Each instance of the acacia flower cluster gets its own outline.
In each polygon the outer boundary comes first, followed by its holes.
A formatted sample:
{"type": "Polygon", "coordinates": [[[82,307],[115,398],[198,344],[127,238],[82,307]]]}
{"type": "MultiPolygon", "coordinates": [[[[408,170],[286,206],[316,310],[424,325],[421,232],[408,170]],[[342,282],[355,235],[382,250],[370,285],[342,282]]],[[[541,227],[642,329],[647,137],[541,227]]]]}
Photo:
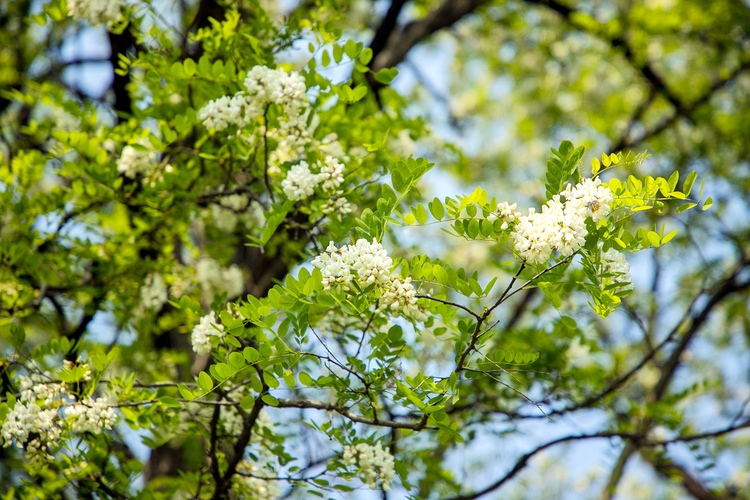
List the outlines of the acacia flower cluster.
{"type": "Polygon", "coordinates": [[[310,196],[314,193],[314,189],[319,186],[326,191],[334,190],[344,182],[343,172],[345,167],[335,157],[327,156],[322,162],[318,161],[315,166],[319,169],[319,173],[315,174],[311,172],[310,167],[306,161],[301,161],[298,165],[294,165],[290,170],[281,184],[285,194],[290,200],[295,201],[301,200],[310,196]]]}
{"type": "Polygon", "coordinates": [[[214,311],[202,317],[192,331],[191,336],[191,340],[193,351],[200,355],[205,355],[210,353],[212,348],[210,341],[211,336],[223,337],[225,333],[223,327],[217,324],[214,311]]]}
{"type": "Polygon", "coordinates": [[[77,20],[86,20],[93,26],[98,26],[102,24],[109,24],[118,20],[121,18],[121,14],[122,0],[68,0],[67,4],[68,10],[68,15],[77,20]]]}
{"type": "Polygon", "coordinates": [[[207,258],[203,258],[198,260],[195,266],[197,278],[204,296],[210,301],[213,300],[215,294],[227,293],[227,298],[232,299],[239,296],[244,291],[244,277],[240,268],[235,264],[228,267],[222,267],[215,259],[207,258]]]}
{"type": "Polygon", "coordinates": [[[158,158],[157,153],[153,151],[153,147],[148,139],[139,139],[138,144],[142,148],[137,148],[132,145],[126,145],[123,149],[120,158],[116,161],[118,172],[133,180],[139,174],[145,178],[149,176],[155,169],[158,158]],[[143,147],[147,151],[142,151],[143,147]]]}
{"type": "Polygon", "coordinates": [[[159,310],[163,304],[167,302],[167,289],[163,278],[160,273],[152,273],[147,276],[140,290],[141,304],[145,309],[159,310]]]}
{"type": "Polygon", "coordinates": [[[546,262],[550,257],[553,250],[557,250],[563,257],[570,256],[583,246],[587,232],[585,220],[589,217],[596,223],[609,214],[614,196],[608,188],[601,185],[601,180],[583,179],[574,187],[568,186],[560,195],[556,195],[546,203],[541,212],[537,212],[531,207],[527,216],[520,216],[513,210],[516,206],[505,203],[498,205],[498,213],[492,215],[496,218],[503,216],[505,229],[512,226],[511,236],[514,240],[514,248],[524,260],[533,264],[546,262]]]}
{"type": "Polygon", "coordinates": [[[630,264],[626,259],[624,254],[612,248],[602,254],[602,274],[615,274],[609,279],[611,284],[622,284],[621,289],[625,290],[632,289],[630,270],[630,264]]]}
{"type": "Polygon", "coordinates": [[[223,96],[204,105],[199,111],[198,116],[206,128],[221,131],[232,125],[237,125],[240,129],[250,123],[251,117],[247,111],[248,101],[245,93],[241,91],[231,97],[229,96],[223,96]]]}
{"type": "Polygon", "coordinates": [[[363,482],[369,485],[371,489],[377,489],[377,479],[379,478],[384,491],[390,491],[391,483],[395,480],[394,459],[390,452],[379,443],[375,447],[366,443],[360,443],[354,446],[344,446],[343,463],[348,466],[353,466],[357,465],[363,476],[363,482]]]}
{"type": "Polygon", "coordinates": [[[309,105],[305,98],[306,87],[303,76],[294,71],[288,74],[282,69],[272,69],[265,66],[255,66],[249,72],[244,82],[246,90],[238,92],[233,96],[223,96],[206,104],[199,111],[198,116],[206,128],[221,131],[233,125],[241,129],[264,114],[269,104],[276,104],[282,108],[282,115],[279,119],[279,143],[284,142],[283,147],[294,147],[300,144],[304,145],[309,139],[307,128],[307,113],[309,105]]]}
{"type": "Polygon", "coordinates": [[[233,482],[233,488],[240,498],[246,498],[256,500],[274,500],[280,497],[282,492],[278,481],[273,479],[263,479],[270,477],[265,467],[261,468],[245,460],[238,462],[237,469],[239,475],[234,477],[233,482]]]}
{"type": "Polygon", "coordinates": [[[373,239],[371,243],[364,239],[360,239],[353,245],[348,245],[338,248],[331,242],[324,253],[318,256],[312,261],[312,265],[321,270],[324,288],[327,290],[339,285],[345,290],[352,290],[352,281],[356,281],[360,288],[364,289],[374,284],[380,295],[378,306],[379,310],[390,310],[392,313],[416,320],[422,320],[426,317],[417,304],[416,291],[411,283],[411,279],[391,274],[392,260],[380,243],[373,239]]]}
{"type": "Polygon", "coordinates": [[[88,398],[80,402],[60,383],[45,382],[41,376],[35,374],[30,377],[20,376],[16,380],[20,390],[19,398],[8,413],[0,429],[4,447],[10,446],[14,441],[18,448],[25,448],[27,456],[33,460],[53,460],[51,452],[60,445],[61,439],[65,430],[79,434],[85,432],[99,434],[105,429],[111,429],[117,419],[113,409],[108,406],[104,398],[88,398]],[[64,408],[64,414],[59,411],[64,408]]]}

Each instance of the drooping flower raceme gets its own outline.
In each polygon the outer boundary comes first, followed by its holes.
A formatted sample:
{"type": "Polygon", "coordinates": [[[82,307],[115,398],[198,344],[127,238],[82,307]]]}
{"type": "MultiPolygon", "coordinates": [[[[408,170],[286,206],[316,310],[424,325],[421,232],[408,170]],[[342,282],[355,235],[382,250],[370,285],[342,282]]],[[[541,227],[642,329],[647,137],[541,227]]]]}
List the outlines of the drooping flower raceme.
{"type": "Polygon", "coordinates": [[[221,131],[232,125],[236,125],[241,128],[249,124],[252,117],[248,112],[249,102],[248,98],[243,92],[239,92],[233,96],[223,96],[208,103],[201,108],[198,113],[198,117],[203,123],[206,128],[221,131]]]}
{"type": "Polygon", "coordinates": [[[141,303],[145,308],[149,309],[158,310],[167,300],[167,289],[162,276],[160,273],[153,273],[147,276],[140,291],[141,303]]]}
{"type": "Polygon", "coordinates": [[[389,491],[395,478],[394,462],[393,455],[379,443],[375,447],[366,443],[360,443],[354,446],[344,446],[343,463],[349,466],[358,466],[362,474],[362,480],[373,489],[377,489],[377,480],[379,477],[383,491],[389,491]]]}
{"type": "Polygon", "coordinates": [[[610,189],[601,185],[601,180],[597,177],[596,179],[584,178],[580,183],[573,187],[568,185],[562,194],[566,199],[566,205],[570,205],[576,212],[581,212],[584,217],[591,217],[595,223],[608,216],[611,210],[611,204],[614,200],[614,196],[610,189]]]}
{"type": "Polygon", "coordinates": [[[212,347],[209,340],[211,336],[223,337],[225,333],[222,326],[218,325],[216,322],[215,312],[212,312],[202,317],[194,328],[191,334],[191,340],[193,351],[201,355],[210,354],[212,347]]]}
{"type": "Polygon", "coordinates": [[[236,475],[233,479],[233,488],[240,498],[244,498],[256,500],[274,500],[280,497],[282,492],[279,485],[279,481],[271,479],[263,479],[263,477],[272,477],[267,467],[259,467],[245,460],[238,462],[237,469],[241,475],[236,475]]]}
{"type": "Polygon", "coordinates": [[[20,396],[13,407],[8,413],[0,429],[3,446],[10,446],[14,440],[19,449],[25,446],[27,455],[32,461],[53,459],[50,451],[59,446],[64,430],[76,433],[90,432],[98,434],[107,429],[111,429],[117,419],[113,409],[108,406],[104,398],[88,398],[82,402],[77,400],[75,396],[67,392],[63,384],[47,382],[40,376],[35,374],[31,377],[20,376],[16,380],[20,390],[20,396]],[[60,408],[64,409],[64,415],[59,412],[60,408]]]}
{"type": "Polygon", "coordinates": [[[263,66],[255,66],[249,72],[244,82],[246,91],[241,91],[232,96],[223,96],[208,103],[199,110],[198,116],[206,128],[215,128],[218,132],[234,125],[242,128],[265,113],[267,105],[276,104],[282,108],[282,114],[279,118],[279,130],[277,134],[280,141],[289,141],[280,147],[296,147],[301,140],[303,146],[309,139],[306,124],[307,119],[306,110],[310,107],[305,98],[306,87],[303,76],[296,72],[287,73],[282,69],[273,69],[263,66]]]}
{"type": "Polygon", "coordinates": [[[344,182],[344,165],[340,163],[336,158],[328,156],[322,162],[318,162],[314,165],[319,169],[319,173],[315,174],[311,172],[310,167],[306,161],[302,161],[291,168],[286,177],[282,182],[282,187],[289,200],[296,201],[307,198],[313,194],[315,188],[319,186],[330,195],[339,193],[334,190],[344,182]]]}
{"type": "Polygon", "coordinates": [[[336,158],[329,156],[326,157],[318,175],[318,179],[323,189],[326,190],[334,189],[341,185],[344,181],[343,173],[344,171],[344,165],[340,163],[336,158]]]}
{"type": "Polygon", "coordinates": [[[312,265],[320,269],[323,277],[324,289],[340,286],[345,290],[352,290],[352,283],[355,279],[360,288],[364,289],[374,284],[380,295],[378,309],[389,310],[394,314],[417,320],[426,318],[417,304],[416,292],[409,278],[405,279],[391,273],[393,262],[382,245],[375,240],[371,242],[360,238],[354,245],[348,245],[338,248],[331,242],[325,252],[318,256],[312,261],[312,265]]]}
{"type": "Polygon", "coordinates": [[[107,24],[118,20],[121,16],[122,0],[68,0],[67,4],[68,10],[68,15],[78,20],[86,20],[93,26],[98,26],[102,24],[107,24]]]}
{"type": "Polygon", "coordinates": [[[614,274],[616,275],[610,278],[612,284],[622,284],[621,289],[623,290],[632,289],[630,270],[630,264],[626,259],[624,254],[612,248],[611,248],[602,254],[602,274],[614,274]]]}
{"type": "Polygon", "coordinates": [[[111,429],[115,422],[116,416],[113,409],[108,406],[104,398],[87,398],[86,400],[69,406],[65,411],[67,418],[72,420],[71,426],[71,430],[76,433],[89,432],[96,434],[101,433],[103,429],[111,429]]]}
{"type": "Polygon", "coordinates": [[[200,258],[195,266],[197,278],[203,292],[209,300],[213,300],[214,295],[226,292],[228,300],[239,296],[244,291],[244,278],[241,269],[236,264],[228,267],[222,267],[216,260],[209,258],[200,258]]]}
{"type": "Polygon", "coordinates": [[[123,149],[120,157],[117,161],[118,172],[133,180],[139,174],[146,178],[155,170],[157,159],[157,155],[149,141],[141,138],[138,142],[140,146],[144,147],[148,151],[142,151],[130,145],[126,145],[123,149]]]}
{"type": "Polygon", "coordinates": [[[512,227],[511,235],[514,240],[514,248],[524,260],[532,264],[543,263],[549,259],[553,250],[557,250],[564,257],[570,256],[583,246],[587,232],[585,222],[589,216],[595,223],[606,217],[611,209],[610,205],[614,199],[612,192],[601,184],[601,180],[585,179],[574,187],[569,186],[560,195],[556,195],[546,203],[541,212],[537,212],[531,207],[527,216],[520,216],[512,210],[516,204],[511,206],[506,203],[498,205],[498,213],[492,215],[496,218],[504,217],[503,230],[512,227]],[[561,195],[565,198],[565,202],[561,202],[561,195]]]}
{"type": "Polygon", "coordinates": [[[284,192],[290,200],[295,201],[303,199],[312,195],[316,186],[318,185],[319,180],[317,175],[311,173],[307,162],[302,161],[297,165],[293,166],[282,183],[282,187],[284,192]]]}

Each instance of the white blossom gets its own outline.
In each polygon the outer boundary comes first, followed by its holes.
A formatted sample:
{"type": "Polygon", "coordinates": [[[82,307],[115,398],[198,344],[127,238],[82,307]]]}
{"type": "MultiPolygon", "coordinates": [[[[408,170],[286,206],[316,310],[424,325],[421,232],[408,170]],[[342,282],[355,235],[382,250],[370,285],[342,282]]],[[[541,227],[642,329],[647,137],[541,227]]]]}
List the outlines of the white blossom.
{"type": "Polygon", "coordinates": [[[147,276],[140,290],[141,303],[145,308],[150,309],[159,310],[163,304],[167,302],[167,289],[165,285],[163,277],[160,273],[153,273],[147,276]]]}
{"type": "Polygon", "coordinates": [[[570,205],[573,209],[580,213],[585,217],[592,217],[593,221],[597,222],[606,217],[610,212],[614,196],[609,188],[601,185],[601,180],[597,177],[596,179],[584,178],[580,183],[573,187],[568,185],[562,194],[566,199],[566,205],[570,205]]]}
{"type": "MultiPolygon", "coordinates": [[[[59,445],[63,436],[63,430],[67,428],[74,433],[90,432],[99,433],[104,429],[110,429],[116,419],[115,411],[108,407],[103,399],[87,399],[84,405],[78,402],[74,396],[67,392],[63,384],[48,382],[49,377],[38,374],[33,374],[28,377],[21,376],[16,379],[20,392],[18,400],[8,413],[0,429],[3,446],[9,446],[15,441],[16,447],[25,448],[26,457],[33,463],[46,460],[52,460],[51,450],[59,445]],[[63,415],[59,410],[66,405],[68,408],[63,415]]],[[[72,362],[66,362],[66,368],[72,366],[72,362]]]]}
{"type": "Polygon", "coordinates": [[[241,269],[236,265],[232,265],[228,267],[222,267],[216,260],[209,258],[201,258],[195,265],[198,281],[202,290],[209,300],[213,299],[214,295],[226,292],[229,299],[237,297],[244,291],[244,278],[241,269]]]}
{"type": "Polygon", "coordinates": [[[248,98],[243,92],[239,92],[233,96],[223,96],[209,102],[200,109],[198,113],[198,117],[207,129],[215,129],[220,132],[232,125],[236,125],[241,128],[247,125],[252,118],[248,98]]]}
{"type": "Polygon", "coordinates": [[[193,284],[194,278],[190,271],[190,269],[180,264],[174,264],[171,270],[172,285],[169,288],[169,295],[175,298],[179,298],[183,295],[185,295],[193,284]]]}
{"type": "Polygon", "coordinates": [[[344,177],[343,174],[345,166],[339,162],[337,158],[327,156],[324,161],[320,169],[320,173],[318,175],[318,182],[321,183],[321,187],[325,190],[334,189],[341,185],[344,181],[344,177]]]}
{"type": "Polygon", "coordinates": [[[76,433],[89,432],[96,434],[100,434],[104,429],[111,429],[116,420],[116,416],[114,410],[108,406],[104,398],[87,398],[86,400],[74,404],[68,407],[65,411],[66,416],[71,422],[71,430],[76,433]]]}
{"type": "Polygon", "coordinates": [[[244,426],[244,422],[238,410],[232,406],[227,406],[222,408],[220,421],[226,433],[232,436],[239,436],[242,432],[244,426]]]}
{"type": "Polygon", "coordinates": [[[377,480],[380,479],[381,484],[383,491],[389,491],[395,478],[394,460],[389,450],[383,448],[380,443],[374,446],[364,443],[360,443],[354,446],[344,446],[343,462],[346,466],[358,466],[361,473],[363,482],[369,485],[371,489],[377,489],[377,480]]]}
{"type": "Polygon", "coordinates": [[[616,274],[610,279],[612,284],[622,284],[621,289],[625,290],[632,289],[630,270],[630,264],[626,259],[624,254],[612,248],[602,254],[602,274],[616,274]]]}
{"type": "Polygon", "coordinates": [[[287,197],[293,201],[304,199],[312,195],[319,182],[319,177],[311,173],[307,162],[302,161],[297,165],[293,166],[282,183],[282,188],[287,197]]]}
{"type": "Polygon", "coordinates": [[[216,322],[215,312],[212,312],[202,317],[192,331],[191,336],[191,340],[193,351],[201,355],[210,354],[212,347],[209,340],[211,336],[223,337],[225,333],[222,326],[218,325],[216,322]]]}
{"type": "Polygon", "coordinates": [[[338,248],[331,242],[324,253],[318,256],[312,261],[312,265],[320,269],[323,277],[322,282],[326,290],[339,285],[346,290],[352,289],[352,283],[355,279],[360,288],[364,289],[374,284],[380,295],[378,306],[380,310],[389,310],[393,313],[417,320],[426,318],[417,305],[416,293],[409,278],[403,279],[397,275],[391,276],[392,260],[380,243],[375,240],[371,242],[360,238],[354,245],[348,245],[338,248]]]}
{"type": "Polygon", "coordinates": [[[117,161],[117,167],[119,172],[129,178],[133,179],[139,174],[145,177],[149,176],[155,169],[157,160],[157,154],[153,150],[151,143],[146,139],[139,139],[138,144],[148,150],[146,152],[140,151],[131,145],[126,145],[123,149],[120,157],[117,161]]]}
{"type": "Polygon", "coordinates": [[[98,26],[102,24],[109,24],[121,18],[121,14],[122,0],[68,0],[67,4],[68,8],[68,15],[77,20],[86,20],[93,26],[98,26]]]}
{"type": "Polygon", "coordinates": [[[331,133],[322,138],[316,145],[318,150],[325,156],[334,158],[344,162],[348,160],[348,157],[345,153],[341,144],[338,140],[338,135],[335,133],[331,133]]]}
{"type": "Polygon", "coordinates": [[[242,475],[235,475],[233,479],[233,488],[240,498],[245,498],[255,500],[275,500],[281,496],[281,488],[278,480],[268,479],[263,479],[263,477],[273,477],[267,467],[260,467],[247,461],[243,460],[237,465],[237,469],[242,475]]]}
{"type": "Polygon", "coordinates": [[[514,248],[524,260],[530,263],[545,263],[555,249],[564,257],[570,256],[583,246],[587,232],[585,224],[586,218],[591,217],[594,222],[598,222],[609,214],[614,197],[608,188],[601,186],[601,181],[597,179],[584,179],[574,187],[568,186],[565,191],[549,200],[540,213],[531,208],[528,215],[519,217],[512,211],[515,205],[498,205],[499,213],[493,215],[505,217],[504,230],[510,223],[514,226],[511,235],[514,240],[514,248]],[[565,203],[561,202],[561,195],[565,197],[565,203]]]}

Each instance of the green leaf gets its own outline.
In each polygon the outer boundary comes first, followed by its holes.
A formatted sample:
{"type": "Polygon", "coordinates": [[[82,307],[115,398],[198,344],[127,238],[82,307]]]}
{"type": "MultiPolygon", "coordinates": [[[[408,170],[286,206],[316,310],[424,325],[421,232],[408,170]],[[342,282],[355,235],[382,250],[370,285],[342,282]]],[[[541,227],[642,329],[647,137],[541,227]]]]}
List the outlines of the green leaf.
{"type": "Polygon", "coordinates": [[[708,197],[703,204],[702,210],[704,211],[711,207],[713,203],[712,197],[708,197]]]}
{"type": "Polygon", "coordinates": [[[256,362],[257,362],[260,357],[260,355],[256,349],[252,347],[248,347],[243,350],[243,354],[248,363],[252,364],[256,362]]]}
{"type": "Polygon", "coordinates": [[[206,373],[202,371],[199,375],[197,382],[198,387],[200,388],[202,392],[206,393],[211,391],[213,387],[213,383],[211,377],[206,373]]]}
{"type": "Polygon", "coordinates": [[[273,355],[273,351],[270,345],[266,343],[260,343],[259,346],[260,355],[264,358],[269,358],[273,355]]]}
{"type": "Polygon", "coordinates": [[[697,173],[693,170],[686,178],[683,184],[683,193],[685,196],[689,196],[695,181],[697,177],[697,173]]]}
{"type": "Polygon", "coordinates": [[[395,79],[398,74],[398,70],[395,68],[384,68],[376,72],[374,76],[375,80],[382,84],[387,85],[391,83],[395,79]]]}
{"type": "Polygon", "coordinates": [[[366,48],[360,53],[359,60],[363,65],[367,65],[372,60],[373,54],[373,53],[372,49],[368,47],[369,48],[366,48]]]}
{"type": "Polygon", "coordinates": [[[436,196],[429,205],[430,212],[435,219],[439,221],[443,218],[445,214],[445,210],[443,205],[436,196]]]}
{"type": "Polygon", "coordinates": [[[263,380],[265,381],[266,385],[273,389],[274,389],[278,388],[280,384],[278,380],[276,378],[270,371],[266,370],[264,371],[263,372],[263,380]]]}
{"type": "Polygon", "coordinates": [[[178,408],[180,407],[180,403],[174,398],[169,396],[162,396],[164,397],[159,398],[160,403],[161,403],[166,406],[172,408],[178,408]]]}
{"type": "Polygon", "coordinates": [[[417,221],[421,224],[425,224],[427,222],[428,216],[426,210],[422,204],[418,204],[416,210],[416,217],[417,221]]]}
{"type": "Polygon", "coordinates": [[[352,102],[356,102],[364,98],[367,93],[368,89],[369,88],[365,85],[360,85],[353,89],[352,97],[353,95],[351,103],[352,102]]]}
{"type": "Polygon", "coordinates": [[[242,369],[245,365],[245,359],[242,354],[236,352],[232,352],[229,356],[228,360],[230,365],[236,370],[242,369]]]}
{"type": "Polygon", "coordinates": [[[194,400],[195,398],[191,390],[187,388],[188,387],[183,384],[178,384],[178,390],[183,398],[186,399],[190,401],[194,400]]]}
{"type": "Polygon", "coordinates": [[[343,52],[343,48],[339,45],[334,43],[333,48],[333,54],[334,60],[337,64],[341,62],[342,60],[343,52]]]}
{"type": "Polygon", "coordinates": [[[676,229],[666,235],[661,241],[662,245],[665,244],[675,237],[678,233],[680,231],[676,229]]]}
{"type": "Polygon", "coordinates": [[[287,386],[291,388],[295,386],[296,384],[293,374],[291,370],[286,370],[283,375],[284,380],[287,386]]]}
{"type": "Polygon", "coordinates": [[[657,233],[653,231],[649,231],[647,234],[647,238],[650,243],[655,247],[659,247],[661,244],[660,238],[658,234],[657,233]]]}
{"type": "Polygon", "coordinates": [[[196,65],[195,61],[190,58],[186,58],[184,62],[183,61],[183,66],[184,72],[187,77],[191,77],[195,75],[196,71],[196,65]]]}
{"type": "Polygon", "coordinates": [[[262,401],[267,404],[275,407],[279,405],[279,403],[278,399],[269,394],[266,394],[262,396],[262,401]]]}
{"type": "Polygon", "coordinates": [[[344,51],[349,58],[353,60],[356,58],[360,51],[358,48],[358,44],[354,42],[355,41],[351,40],[347,40],[343,48],[344,51]]]}
{"type": "Polygon", "coordinates": [[[250,395],[248,395],[243,397],[240,403],[240,407],[245,410],[249,410],[254,406],[255,402],[255,398],[250,395]]]}
{"type": "Polygon", "coordinates": [[[330,57],[327,50],[324,50],[321,58],[321,62],[325,68],[326,67],[330,64],[330,57]]]}
{"type": "Polygon", "coordinates": [[[305,372],[300,372],[298,376],[300,382],[304,385],[310,387],[310,386],[314,386],[314,383],[310,375],[305,372]]]}
{"type": "Polygon", "coordinates": [[[467,231],[468,236],[473,239],[477,237],[479,233],[479,222],[475,219],[471,219],[468,224],[467,231]]]}

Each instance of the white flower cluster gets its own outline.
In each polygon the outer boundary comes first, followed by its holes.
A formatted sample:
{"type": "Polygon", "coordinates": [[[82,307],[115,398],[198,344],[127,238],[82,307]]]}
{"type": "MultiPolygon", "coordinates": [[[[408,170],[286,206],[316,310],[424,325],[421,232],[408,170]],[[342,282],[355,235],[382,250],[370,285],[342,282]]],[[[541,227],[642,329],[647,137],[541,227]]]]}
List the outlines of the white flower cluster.
{"type": "Polygon", "coordinates": [[[337,190],[321,207],[321,212],[327,215],[335,211],[339,221],[341,217],[353,211],[352,204],[343,196],[343,190],[337,190]]]}
{"type": "Polygon", "coordinates": [[[206,128],[221,131],[232,125],[236,125],[241,128],[249,124],[252,117],[248,112],[248,100],[244,92],[240,91],[232,97],[228,96],[223,96],[204,105],[199,111],[198,116],[206,128]]]}
{"type": "Polygon", "coordinates": [[[75,433],[90,432],[96,434],[101,433],[103,429],[111,429],[116,420],[116,416],[114,410],[108,406],[104,398],[88,398],[81,403],[76,403],[68,407],[65,411],[67,418],[72,419],[71,430],[75,433]]]}
{"type": "Polygon", "coordinates": [[[632,278],[630,274],[630,264],[626,259],[624,254],[612,248],[611,248],[602,254],[602,274],[608,274],[612,273],[617,275],[610,278],[612,284],[616,284],[623,283],[621,289],[625,290],[634,288],[630,283],[632,278]]]}
{"type": "Polygon", "coordinates": [[[344,165],[340,163],[337,158],[326,156],[323,162],[317,162],[315,166],[319,169],[319,173],[315,174],[311,172],[310,167],[306,161],[302,161],[291,168],[286,177],[282,182],[283,191],[290,200],[295,201],[301,200],[310,196],[314,193],[314,189],[320,185],[324,191],[336,190],[344,181],[344,165]]]}
{"type": "Polygon", "coordinates": [[[4,446],[10,446],[14,440],[17,447],[21,448],[25,446],[27,455],[33,460],[42,459],[51,460],[50,448],[59,444],[65,426],[69,426],[71,432],[76,433],[88,432],[101,433],[103,429],[111,429],[117,417],[113,409],[108,407],[104,399],[88,399],[83,403],[76,401],[74,397],[67,392],[63,384],[53,383],[44,383],[43,378],[36,374],[31,377],[20,376],[17,380],[21,394],[13,407],[8,413],[0,431],[4,446]],[[65,416],[61,417],[59,409],[66,406],[65,416]],[[32,434],[34,439],[28,440],[32,434]]]}
{"type": "Polygon", "coordinates": [[[403,279],[398,275],[391,276],[392,260],[380,243],[373,239],[372,243],[360,238],[354,245],[348,245],[338,248],[331,242],[325,252],[314,259],[312,265],[320,269],[323,277],[323,284],[326,290],[336,286],[341,286],[346,290],[350,290],[354,279],[363,290],[374,283],[380,294],[379,309],[389,310],[393,313],[417,320],[422,320],[426,318],[417,304],[416,292],[412,286],[410,278],[403,279]]]}
{"type": "Polygon", "coordinates": [[[573,208],[585,217],[591,217],[594,222],[598,222],[610,214],[611,204],[614,200],[614,196],[609,188],[601,185],[601,180],[597,177],[596,179],[584,178],[580,183],[573,187],[567,185],[566,190],[561,193],[566,199],[566,204],[570,204],[573,208]]]}
{"type": "Polygon", "coordinates": [[[118,172],[133,180],[140,173],[143,177],[147,177],[155,170],[157,159],[157,153],[153,151],[153,147],[148,139],[139,139],[138,144],[148,150],[146,151],[140,151],[131,145],[126,145],[123,149],[120,157],[117,161],[118,172]]]}
{"type": "Polygon", "coordinates": [[[253,120],[263,115],[268,104],[278,104],[282,109],[283,115],[279,120],[280,124],[277,133],[281,147],[295,147],[301,142],[303,146],[309,139],[306,123],[309,105],[305,98],[306,87],[303,76],[296,72],[287,73],[282,69],[275,70],[264,66],[255,66],[249,72],[244,82],[247,92],[241,91],[232,96],[223,96],[208,103],[199,110],[198,116],[206,128],[215,128],[218,132],[234,125],[243,128],[253,120]]]}
{"type": "Polygon", "coordinates": [[[189,268],[180,264],[175,264],[171,269],[171,279],[172,283],[169,288],[169,295],[176,299],[188,293],[194,282],[194,277],[189,268]]]}
{"type": "Polygon", "coordinates": [[[601,185],[601,181],[597,178],[596,180],[586,179],[574,187],[568,186],[565,191],[549,200],[540,213],[536,213],[534,209],[530,207],[528,216],[517,216],[512,210],[515,206],[504,204],[497,206],[501,213],[507,213],[505,221],[514,224],[512,234],[515,249],[523,259],[530,263],[545,263],[549,258],[553,250],[557,250],[564,257],[571,255],[582,247],[587,233],[585,223],[586,218],[591,217],[595,223],[607,216],[610,211],[610,204],[615,198],[609,189],[601,185]],[[561,202],[561,195],[565,197],[565,203],[561,202]]]}
{"type": "Polygon", "coordinates": [[[386,492],[390,490],[391,484],[395,480],[394,459],[390,452],[379,443],[375,447],[365,443],[361,443],[354,446],[344,446],[343,463],[350,466],[358,465],[359,468],[363,475],[363,482],[369,485],[371,489],[376,489],[379,476],[382,488],[386,492]]]}
{"type": "Polygon", "coordinates": [[[227,406],[222,408],[220,422],[225,432],[231,436],[238,436],[242,433],[244,422],[238,410],[233,406],[227,406]]]}
{"type": "Polygon", "coordinates": [[[162,276],[160,273],[152,273],[147,276],[140,290],[141,303],[144,308],[158,311],[167,300],[167,289],[162,276]]]}
{"type": "Polygon", "coordinates": [[[102,24],[109,24],[120,19],[122,2],[121,0],[68,0],[67,4],[68,8],[68,15],[77,20],[86,20],[93,26],[98,26],[102,24]]]}
{"type": "Polygon", "coordinates": [[[233,488],[239,497],[256,500],[274,500],[280,497],[282,492],[278,480],[270,479],[262,479],[265,477],[272,477],[266,467],[260,468],[250,462],[243,460],[237,465],[237,469],[242,475],[235,475],[233,482],[233,488]]]}
{"type": "Polygon", "coordinates": [[[521,214],[515,210],[517,203],[510,205],[506,202],[503,202],[497,205],[497,212],[491,214],[487,218],[491,223],[500,218],[504,219],[500,230],[507,230],[510,224],[517,222],[518,218],[521,214]]]}
{"type": "Polygon", "coordinates": [[[238,297],[244,291],[244,278],[241,269],[236,265],[232,265],[228,267],[223,267],[215,260],[211,258],[202,258],[196,263],[195,267],[198,281],[204,294],[209,301],[212,300],[215,294],[227,293],[229,300],[238,297]]]}
{"type": "Polygon", "coordinates": [[[284,192],[289,199],[293,201],[297,201],[311,196],[318,184],[318,176],[311,173],[307,162],[302,161],[297,165],[292,166],[286,177],[282,182],[282,187],[284,192]]]}
{"type": "Polygon", "coordinates": [[[212,311],[211,313],[202,317],[192,331],[191,336],[191,340],[193,351],[200,355],[210,354],[212,347],[209,340],[211,336],[223,337],[225,333],[222,326],[217,324],[215,313],[212,311]]]}
{"type": "Polygon", "coordinates": [[[221,197],[218,204],[212,204],[210,210],[211,218],[216,226],[223,231],[232,232],[240,221],[248,228],[262,228],[265,224],[265,219],[262,206],[255,200],[251,201],[247,195],[237,194],[233,194],[225,197],[221,197]]]}

